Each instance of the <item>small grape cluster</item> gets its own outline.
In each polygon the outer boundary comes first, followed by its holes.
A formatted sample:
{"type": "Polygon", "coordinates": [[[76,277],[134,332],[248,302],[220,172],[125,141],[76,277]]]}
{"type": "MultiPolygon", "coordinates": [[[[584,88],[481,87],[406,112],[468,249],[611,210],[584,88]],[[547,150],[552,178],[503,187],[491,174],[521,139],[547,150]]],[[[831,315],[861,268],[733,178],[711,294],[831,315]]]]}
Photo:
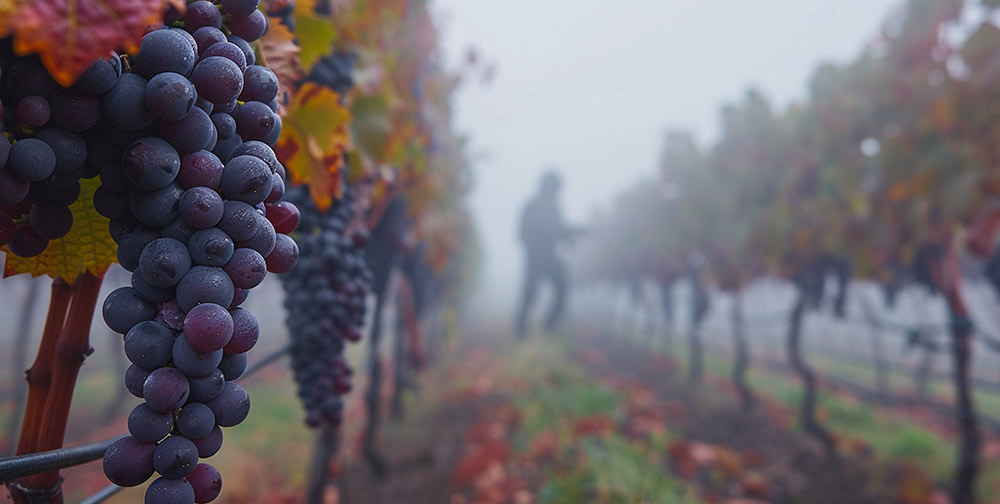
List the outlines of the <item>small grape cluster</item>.
{"type": "Polygon", "coordinates": [[[356,55],[351,52],[337,51],[318,60],[312,69],[307,79],[313,82],[328,86],[343,97],[354,85],[353,69],[357,59],[356,55]]]}
{"type": "Polygon", "coordinates": [[[298,256],[297,244],[287,236],[298,225],[298,209],[281,199],[285,191],[285,171],[271,148],[281,133],[281,120],[277,113],[278,80],[271,70],[257,64],[249,43],[261,37],[267,28],[267,18],[257,9],[259,0],[196,1],[189,3],[183,16],[168,9],[162,28],[148,32],[124,73],[119,71],[100,100],[103,114],[96,124],[108,139],[108,157],[99,170],[101,184],[93,198],[95,209],[110,220],[111,237],[118,243],[117,261],[132,274],[131,285],[111,292],[102,308],[109,328],[124,335],[125,353],[132,363],[125,375],[126,388],[144,401],[128,415],[129,435],[109,447],[103,460],[107,478],[120,486],[136,486],[159,474],[146,491],[146,504],[210,502],[222,491],[219,471],[198,459],[212,456],[222,447],[222,428],[240,424],[250,412],[249,394],[234,381],[246,370],[247,354],[260,336],[256,318],[241,306],[249,291],[262,282],[267,272],[284,273],[293,268],[298,256]]]}
{"type": "Polygon", "coordinates": [[[342,422],[343,395],[351,390],[351,370],[343,356],[345,341],[356,341],[360,339],[365,320],[367,297],[372,287],[372,274],[365,261],[364,248],[368,238],[365,232],[347,233],[354,214],[354,195],[350,189],[325,212],[320,211],[303,188],[290,189],[286,196],[302,213],[297,237],[300,248],[299,262],[290,273],[282,277],[286,295],[287,322],[292,339],[291,360],[299,396],[307,412],[306,423],[313,428],[324,424],[337,426],[342,422]]]}
{"type": "Polygon", "coordinates": [[[121,65],[118,58],[101,61],[85,73],[72,88],[63,88],[54,81],[36,56],[19,57],[13,53],[9,38],[0,42],[0,100],[4,104],[0,150],[0,245],[8,245],[10,252],[21,257],[34,257],[44,252],[50,241],[65,236],[72,228],[74,217],[69,207],[81,194],[80,180],[97,176],[104,160],[100,147],[95,148],[100,134],[97,130],[103,95],[121,74],[121,65]]]}

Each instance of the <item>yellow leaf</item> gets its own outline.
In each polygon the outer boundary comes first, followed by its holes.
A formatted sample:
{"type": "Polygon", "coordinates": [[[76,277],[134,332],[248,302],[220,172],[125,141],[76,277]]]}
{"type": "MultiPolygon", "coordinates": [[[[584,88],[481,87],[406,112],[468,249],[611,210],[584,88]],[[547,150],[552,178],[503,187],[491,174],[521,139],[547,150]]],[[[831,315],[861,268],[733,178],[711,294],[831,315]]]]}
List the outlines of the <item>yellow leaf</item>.
{"type": "Polygon", "coordinates": [[[295,35],[298,39],[301,50],[300,57],[302,67],[307,74],[319,59],[331,52],[331,47],[337,38],[337,33],[330,18],[315,13],[314,8],[316,0],[298,0],[293,15],[295,26],[295,35]]]}
{"type": "Polygon", "coordinates": [[[7,252],[4,273],[4,277],[22,273],[29,273],[33,276],[47,275],[54,278],[59,276],[71,284],[80,273],[88,272],[96,276],[101,276],[116,259],[117,246],[111,238],[108,230],[109,220],[97,213],[93,205],[93,194],[102,182],[96,178],[81,180],[81,195],[70,207],[74,217],[73,228],[65,237],[51,241],[45,251],[38,256],[30,258],[15,257],[5,246],[1,249],[7,252]]]}
{"type": "Polygon", "coordinates": [[[344,162],[344,151],[350,147],[349,125],[351,121],[351,113],[339,103],[340,96],[329,88],[307,81],[296,93],[286,109],[281,136],[274,147],[275,153],[288,170],[293,183],[309,185],[311,196],[319,208],[325,210],[340,193],[341,172],[344,162]]]}

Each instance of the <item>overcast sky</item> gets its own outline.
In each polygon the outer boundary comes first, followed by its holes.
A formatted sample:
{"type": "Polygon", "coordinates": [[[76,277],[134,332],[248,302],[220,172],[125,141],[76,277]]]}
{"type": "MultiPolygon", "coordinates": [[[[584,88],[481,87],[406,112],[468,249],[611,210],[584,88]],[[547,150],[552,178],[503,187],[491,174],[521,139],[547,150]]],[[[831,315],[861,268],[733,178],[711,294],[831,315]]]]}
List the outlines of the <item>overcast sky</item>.
{"type": "Polygon", "coordinates": [[[475,163],[476,185],[471,201],[487,258],[483,282],[493,300],[506,299],[520,287],[522,258],[516,239],[516,223],[522,205],[530,197],[544,168],[553,166],[564,175],[563,207],[568,219],[582,224],[595,206],[606,204],[624,187],[653,172],[663,134],[671,128],[690,128],[704,145],[715,139],[719,106],[738,98],[750,85],[761,89],[778,107],[802,99],[812,72],[821,61],[849,62],[877,34],[887,13],[899,4],[899,0],[514,0],[499,2],[477,0],[433,0],[444,31],[444,48],[452,60],[474,45],[485,58],[497,64],[498,73],[490,86],[465,85],[457,97],[457,127],[472,138],[472,153],[484,156],[475,163]]]}

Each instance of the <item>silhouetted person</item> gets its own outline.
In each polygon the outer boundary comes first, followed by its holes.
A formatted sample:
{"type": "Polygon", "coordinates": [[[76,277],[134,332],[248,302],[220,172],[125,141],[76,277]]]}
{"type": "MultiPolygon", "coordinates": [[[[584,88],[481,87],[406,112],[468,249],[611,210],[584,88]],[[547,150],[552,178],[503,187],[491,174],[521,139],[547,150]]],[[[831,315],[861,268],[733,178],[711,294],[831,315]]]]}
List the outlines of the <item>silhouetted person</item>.
{"type": "Polygon", "coordinates": [[[524,287],[516,323],[516,336],[522,339],[527,336],[529,313],[537,294],[540,282],[544,280],[550,281],[554,289],[554,299],[545,321],[545,330],[551,332],[561,320],[563,314],[568,280],[566,269],[556,250],[558,244],[569,240],[577,233],[574,229],[564,224],[558,205],[557,198],[561,183],[559,176],[553,172],[548,172],[543,176],[538,193],[528,203],[523,211],[520,227],[520,238],[526,250],[526,271],[524,287]]]}

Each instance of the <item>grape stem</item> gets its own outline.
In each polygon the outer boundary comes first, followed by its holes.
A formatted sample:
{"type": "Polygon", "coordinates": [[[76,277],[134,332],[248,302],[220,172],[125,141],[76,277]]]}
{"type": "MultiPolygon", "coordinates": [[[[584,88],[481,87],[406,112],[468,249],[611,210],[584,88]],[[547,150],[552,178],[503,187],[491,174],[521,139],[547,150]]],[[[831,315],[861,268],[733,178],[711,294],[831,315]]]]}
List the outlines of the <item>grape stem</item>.
{"type": "MultiPolygon", "coordinates": [[[[85,359],[93,351],[89,343],[90,329],[103,277],[84,273],[71,286],[58,279],[53,282],[52,297],[40,348],[34,364],[27,374],[29,393],[18,451],[19,455],[62,448],[73,394],[79,370],[85,359]]],[[[57,469],[8,484],[15,504],[62,504],[61,478],[57,469]]]]}
{"type": "Polygon", "coordinates": [[[43,413],[52,377],[52,361],[62,328],[73,289],[64,281],[58,278],[53,281],[49,307],[40,345],[34,362],[24,375],[28,385],[28,394],[17,451],[18,455],[35,452],[43,413]]]}
{"type": "MultiPolygon", "coordinates": [[[[37,305],[42,292],[41,287],[41,282],[31,280],[22,303],[21,315],[18,324],[14,349],[13,363],[10,370],[12,377],[11,383],[17,384],[24,376],[32,323],[37,305]]],[[[13,449],[16,442],[16,434],[18,430],[21,411],[27,396],[27,389],[17,386],[14,394],[15,410],[8,420],[6,438],[4,445],[13,449]]]]}

